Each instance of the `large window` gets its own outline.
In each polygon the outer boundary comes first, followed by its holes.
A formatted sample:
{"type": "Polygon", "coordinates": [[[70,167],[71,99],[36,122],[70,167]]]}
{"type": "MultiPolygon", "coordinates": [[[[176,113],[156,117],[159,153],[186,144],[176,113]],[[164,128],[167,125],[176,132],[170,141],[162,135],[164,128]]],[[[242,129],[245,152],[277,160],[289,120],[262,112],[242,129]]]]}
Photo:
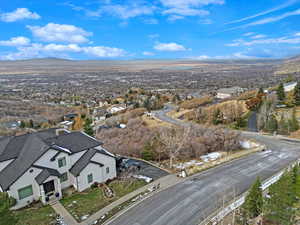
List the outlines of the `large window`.
{"type": "Polygon", "coordinates": [[[93,181],[93,174],[89,174],[87,177],[88,183],[92,183],[93,181]]]}
{"type": "Polygon", "coordinates": [[[28,197],[33,195],[33,192],[32,185],[28,185],[30,186],[27,186],[18,190],[19,200],[21,200],[28,197]]]}
{"type": "Polygon", "coordinates": [[[62,174],[60,178],[60,182],[62,183],[67,181],[68,180],[68,176],[67,172],[66,172],[62,174]]]}
{"type": "Polygon", "coordinates": [[[66,166],[66,157],[65,157],[58,159],[58,164],[59,168],[66,166]]]}

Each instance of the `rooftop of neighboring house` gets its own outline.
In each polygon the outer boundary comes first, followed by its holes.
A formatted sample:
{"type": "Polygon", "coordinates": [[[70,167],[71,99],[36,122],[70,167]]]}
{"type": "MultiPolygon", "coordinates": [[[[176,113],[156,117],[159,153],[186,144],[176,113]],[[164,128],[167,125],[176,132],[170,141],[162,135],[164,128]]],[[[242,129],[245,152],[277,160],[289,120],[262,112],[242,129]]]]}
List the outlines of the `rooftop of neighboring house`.
{"type": "Polygon", "coordinates": [[[236,87],[224,88],[220,89],[216,92],[220,93],[229,94],[234,94],[239,92],[243,90],[241,87],[235,86],[236,87]]]}

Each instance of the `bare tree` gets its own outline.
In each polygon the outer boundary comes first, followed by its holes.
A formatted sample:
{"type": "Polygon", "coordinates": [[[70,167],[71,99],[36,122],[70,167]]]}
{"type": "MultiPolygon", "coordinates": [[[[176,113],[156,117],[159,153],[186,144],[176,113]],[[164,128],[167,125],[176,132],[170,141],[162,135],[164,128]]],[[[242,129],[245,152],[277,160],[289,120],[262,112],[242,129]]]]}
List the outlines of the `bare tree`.
{"type": "Polygon", "coordinates": [[[173,166],[173,161],[177,158],[179,154],[183,149],[183,147],[187,140],[189,136],[191,128],[189,125],[188,127],[184,128],[167,128],[161,129],[160,136],[160,140],[167,152],[169,157],[170,163],[170,168],[174,167],[173,166]]]}

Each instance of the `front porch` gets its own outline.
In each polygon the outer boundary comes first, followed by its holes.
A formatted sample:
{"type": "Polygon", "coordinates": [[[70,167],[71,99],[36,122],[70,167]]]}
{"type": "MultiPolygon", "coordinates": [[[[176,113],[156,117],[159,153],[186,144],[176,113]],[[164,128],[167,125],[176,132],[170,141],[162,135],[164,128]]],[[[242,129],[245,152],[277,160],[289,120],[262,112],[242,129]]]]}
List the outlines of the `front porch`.
{"type": "Polygon", "coordinates": [[[62,194],[60,181],[58,177],[50,177],[40,185],[40,191],[41,201],[44,205],[49,204],[53,202],[55,202],[61,199],[62,198],[62,194]]]}

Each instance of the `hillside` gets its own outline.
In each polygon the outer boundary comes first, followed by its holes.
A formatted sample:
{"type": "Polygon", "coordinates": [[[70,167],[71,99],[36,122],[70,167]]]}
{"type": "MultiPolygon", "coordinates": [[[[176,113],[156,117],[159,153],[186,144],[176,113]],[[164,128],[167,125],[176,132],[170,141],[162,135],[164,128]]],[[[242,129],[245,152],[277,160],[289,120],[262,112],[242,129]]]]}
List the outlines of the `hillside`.
{"type": "Polygon", "coordinates": [[[275,74],[280,75],[295,73],[300,73],[300,56],[297,56],[290,58],[284,61],[284,62],[275,73],[275,74]]]}

